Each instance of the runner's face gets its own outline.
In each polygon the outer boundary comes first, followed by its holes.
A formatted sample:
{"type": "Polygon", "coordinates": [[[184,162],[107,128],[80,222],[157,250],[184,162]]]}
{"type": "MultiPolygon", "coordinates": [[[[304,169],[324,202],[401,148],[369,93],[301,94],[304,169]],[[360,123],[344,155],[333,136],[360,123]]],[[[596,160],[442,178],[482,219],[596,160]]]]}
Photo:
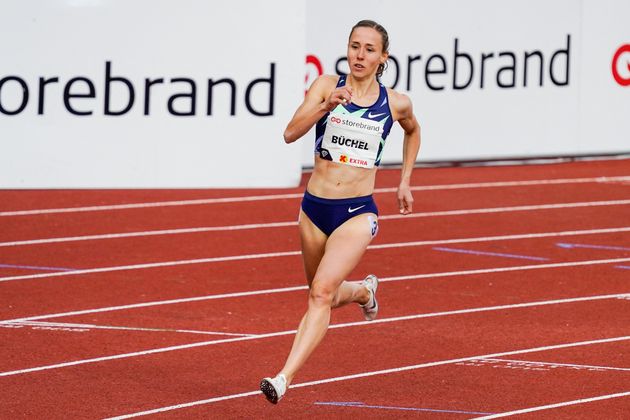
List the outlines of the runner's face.
{"type": "Polygon", "coordinates": [[[388,55],[382,51],[382,38],[380,33],[373,28],[363,27],[358,27],[352,33],[349,40],[347,54],[348,62],[352,75],[359,78],[363,78],[367,76],[374,76],[378,70],[378,66],[386,61],[388,55]]]}

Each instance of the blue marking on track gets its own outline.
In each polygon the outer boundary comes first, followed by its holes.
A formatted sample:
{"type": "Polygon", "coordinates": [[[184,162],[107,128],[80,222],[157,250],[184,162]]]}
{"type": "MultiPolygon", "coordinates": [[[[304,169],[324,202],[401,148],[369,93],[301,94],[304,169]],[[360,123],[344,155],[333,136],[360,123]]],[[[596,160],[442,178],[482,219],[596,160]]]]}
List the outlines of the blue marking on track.
{"type": "Polygon", "coordinates": [[[321,405],[340,406],[363,406],[366,404],[362,402],[316,402],[313,404],[317,405],[321,405]]]}
{"type": "Polygon", "coordinates": [[[32,266],[26,265],[0,264],[0,268],[9,268],[26,269],[31,270],[54,271],[75,271],[76,269],[67,268],[53,267],[32,266]]]}
{"type": "Polygon", "coordinates": [[[471,254],[476,255],[489,256],[493,256],[509,258],[524,259],[528,260],[541,261],[548,261],[548,258],[529,256],[512,254],[481,251],[468,250],[452,248],[440,247],[433,247],[434,250],[449,252],[471,254]]]}
{"type": "Polygon", "coordinates": [[[329,406],[348,407],[379,409],[422,412],[445,413],[479,415],[490,415],[495,413],[468,411],[457,410],[436,409],[409,407],[386,406],[380,405],[370,405],[359,402],[314,402],[315,405],[329,406]]]}
{"type": "Polygon", "coordinates": [[[597,245],[586,244],[564,243],[557,243],[556,246],[567,249],[577,248],[596,249],[609,250],[626,251],[630,251],[630,248],[626,247],[615,246],[597,245]]]}
{"type": "MultiPolygon", "coordinates": [[[[566,243],[556,243],[557,246],[561,248],[568,249],[578,248],[589,249],[609,250],[614,251],[630,251],[630,248],[626,247],[615,246],[599,245],[584,244],[566,243]]],[[[618,265],[614,268],[623,269],[630,269],[630,266],[622,265],[618,265]]]]}

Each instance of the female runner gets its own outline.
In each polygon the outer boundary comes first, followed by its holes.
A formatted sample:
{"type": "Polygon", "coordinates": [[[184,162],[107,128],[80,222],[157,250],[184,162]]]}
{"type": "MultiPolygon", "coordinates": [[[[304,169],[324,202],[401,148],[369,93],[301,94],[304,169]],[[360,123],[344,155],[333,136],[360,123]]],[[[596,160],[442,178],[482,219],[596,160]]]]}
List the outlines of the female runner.
{"type": "Polygon", "coordinates": [[[410,189],[410,177],[420,146],[420,127],[413,113],[412,104],[408,97],[383,86],[379,81],[387,61],[389,43],[387,31],[375,21],[362,20],[351,29],[347,51],[350,74],[344,76],[322,75],[314,82],[285,130],[284,138],[287,143],[292,143],[304,135],[316,124],[316,136],[314,169],[307,186],[300,210],[299,221],[304,268],[309,287],[308,308],[300,323],[290,352],[284,366],[276,376],[262,379],[259,387],[268,400],[275,404],[283,397],[296,374],[323,338],[329,325],[331,310],[349,303],[358,303],[366,320],[374,320],[378,311],[376,296],[378,277],[369,274],[362,282],[350,282],[345,280],[358,263],[378,229],[377,208],[372,197],[375,183],[376,170],[381,158],[385,141],[394,121],[398,122],[404,131],[404,139],[401,178],[397,194],[400,213],[409,214],[412,210],[413,199],[410,189]]]}

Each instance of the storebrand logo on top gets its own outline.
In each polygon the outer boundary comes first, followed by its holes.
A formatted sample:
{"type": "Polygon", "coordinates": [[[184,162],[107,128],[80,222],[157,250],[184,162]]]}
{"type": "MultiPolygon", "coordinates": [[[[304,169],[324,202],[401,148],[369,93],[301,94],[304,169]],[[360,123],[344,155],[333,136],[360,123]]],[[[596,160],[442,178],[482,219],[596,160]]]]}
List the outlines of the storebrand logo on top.
{"type": "MultiPolygon", "coordinates": [[[[439,50],[415,50],[404,51],[400,56],[390,55],[388,67],[381,81],[385,86],[409,92],[419,89],[427,89],[431,91],[459,91],[477,89],[523,89],[557,87],[566,87],[571,85],[574,46],[571,42],[572,34],[554,36],[552,47],[546,48],[533,44],[521,49],[500,48],[497,44],[479,45],[469,39],[454,38],[450,48],[439,50]]],[[[324,72],[324,67],[320,58],[312,54],[307,56],[306,89],[324,72]]],[[[347,56],[341,56],[330,63],[337,75],[345,75],[348,71],[347,56]]]]}
{"type": "Polygon", "coordinates": [[[332,114],[329,119],[331,123],[341,126],[343,126],[361,130],[365,132],[382,133],[383,125],[378,122],[367,119],[355,118],[354,120],[348,117],[339,117],[332,114]]]}
{"type": "Polygon", "coordinates": [[[612,68],[611,68],[613,77],[618,84],[622,86],[630,86],[630,44],[625,44],[618,48],[613,57],[612,64],[612,68]]]}

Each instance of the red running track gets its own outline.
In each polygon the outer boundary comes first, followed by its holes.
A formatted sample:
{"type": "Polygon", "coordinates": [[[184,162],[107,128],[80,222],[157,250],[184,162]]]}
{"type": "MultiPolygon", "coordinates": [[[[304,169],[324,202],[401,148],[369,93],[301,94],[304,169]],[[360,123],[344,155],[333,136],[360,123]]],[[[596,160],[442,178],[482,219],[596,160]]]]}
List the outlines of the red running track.
{"type": "Polygon", "coordinates": [[[375,271],[381,278],[379,320],[365,323],[355,306],[335,310],[329,333],[280,404],[272,407],[257,391],[257,381],[281,368],[306,301],[295,220],[303,187],[282,190],[0,191],[0,384],[2,391],[0,418],[101,418],[134,416],[160,418],[265,418],[270,417],[451,418],[456,419],[516,415],[526,418],[625,418],[630,410],[630,166],[627,159],[524,166],[416,169],[413,179],[416,202],[413,217],[398,217],[393,191],[399,175],[396,170],[380,170],[375,197],[381,213],[381,230],[351,280],[375,271]]]}

